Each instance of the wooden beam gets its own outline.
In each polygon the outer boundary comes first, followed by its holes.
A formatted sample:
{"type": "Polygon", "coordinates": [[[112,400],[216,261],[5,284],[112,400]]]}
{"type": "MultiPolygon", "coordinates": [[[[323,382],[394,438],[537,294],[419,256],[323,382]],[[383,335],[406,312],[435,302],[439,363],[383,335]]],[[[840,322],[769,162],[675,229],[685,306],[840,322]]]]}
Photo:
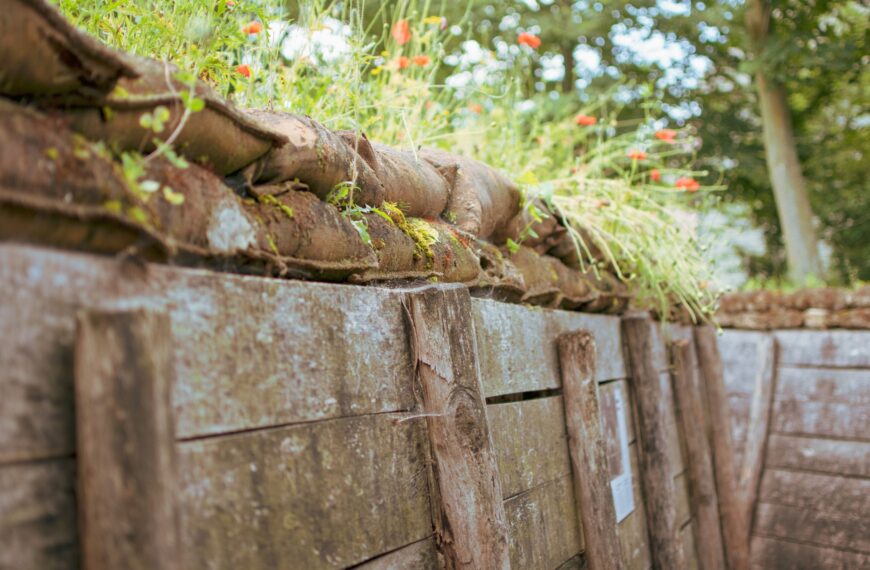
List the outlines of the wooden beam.
{"type": "Polygon", "coordinates": [[[448,569],[469,568],[510,569],[506,519],[496,461],[488,426],[480,381],[470,298],[467,287],[430,287],[407,293],[405,301],[410,320],[410,337],[422,410],[428,425],[437,491],[440,501],[434,523],[438,542],[448,569]]]}
{"type": "Polygon", "coordinates": [[[587,564],[590,570],[610,569],[621,570],[625,567],[617,533],[616,518],[609,481],[609,472],[606,449],[601,423],[596,375],[596,350],[593,336],[588,330],[565,334],[558,338],[558,346],[569,448],[577,506],[585,539],[587,564]]]}
{"type": "Polygon", "coordinates": [[[744,527],[743,510],[740,496],[737,489],[737,474],[734,462],[730,419],[727,396],[724,383],[722,362],[718,347],[715,329],[709,326],[701,326],[694,329],[694,339],[707,397],[706,408],[711,427],[713,460],[726,557],[729,567],[733,570],[746,570],[749,566],[749,554],[748,533],[744,527]]]}
{"type": "Polygon", "coordinates": [[[669,441],[663,391],[654,355],[652,323],[648,315],[630,315],[622,319],[623,340],[626,345],[630,367],[630,380],[637,412],[637,423],[636,430],[640,459],[641,477],[653,567],[659,569],[686,568],[685,557],[676,522],[676,494],[668,450],[669,441]]]}
{"type": "Polygon", "coordinates": [[[174,369],[169,316],[143,310],[85,312],[79,317],[75,343],[74,362],[79,503],[79,532],[84,570],[179,568],[178,519],[174,498],[175,476],[175,447],[171,397],[174,369]]]}
{"type": "Polygon", "coordinates": [[[726,569],[722,542],[718,502],[709,443],[704,428],[704,417],[702,400],[699,392],[692,360],[693,346],[686,340],[679,340],[672,345],[673,371],[672,377],[678,420],[682,430],[685,443],[692,515],[695,519],[696,539],[696,547],[699,557],[699,567],[706,569],[726,569]]]}

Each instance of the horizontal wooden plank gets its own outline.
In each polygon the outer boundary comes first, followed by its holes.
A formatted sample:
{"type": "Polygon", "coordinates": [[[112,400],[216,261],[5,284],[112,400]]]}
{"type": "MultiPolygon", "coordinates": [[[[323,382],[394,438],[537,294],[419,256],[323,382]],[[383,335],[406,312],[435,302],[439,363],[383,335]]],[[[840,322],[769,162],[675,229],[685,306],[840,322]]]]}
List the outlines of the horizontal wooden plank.
{"type": "Polygon", "coordinates": [[[780,331],[775,334],[780,347],[779,362],[781,366],[810,366],[821,367],[866,368],[870,367],[870,331],[832,330],[834,331],[780,331]]]}
{"type": "Polygon", "coordinates": [[[775,469],[767,469],[763,475],[759,498],[760,502],[773,503],[807,510],[837,513],[844,515],[865,516],[870,510],[870,480],[813,473],[775,469]]]}
{"type": "Polygon", "coordinates": [[[759,503],[757,507],[754,532],[760,535],[825,546],[870,553],[870,520],[865,513],[859,516],[842,516],[833,513],[801,509],[782,505],[759,503]]]}
{"type": "Polygon", "coordinates": [[[571,473],[566,436],[564,410],[561,396],[550,397],[509,403],[489,405],[486,411],[498,464],[504,498],[508,498],[529,489],[571,473]]]}
{"type": "Polygon", "coordinates": [[[376,415],[272,429],[182,443],[179,447],[180,494],[186,568],[261,569],[287,567],[311,568],[344,567],[365,561],[431,535],[432,529],[427,473],[427,442],[422,418],[399,423],[387,415],[376,415]]]}
{"type": "Polygon", "coordinates": [[[768,468],[784,468],[808,471],[822,472],[837,475],[854,476],[870,478],[870,442],[836,440],[776,434],[771,434],[767,445],[766,464],[768,468]]]}
{"type": "Polygon", "coordinates": [[[631,570],[647,570],[651,563],[645,513],[643,505],[643,499],[640,487],[638,458],[636,444],[632,444],[629,449],[630,453],[632,474],[632,486],[635,509],[624,519],[618,525],[617,530],[626,567],[631,570]]]}
{"type": "Polygon", "coordinates": [[[865,568],[870,564],[870,558],[867,554],[852,552],[769,538],[753,536],[751,546],[751,567],[755,570],[847,570],[865,568]]]}
{"type": "Polygon", "coordinates": [[[71,457],[31,463],[0,466],[0,568],[12,570],[36,570],[73,569],[79,567],[79,551],[76,524],[75,477],[75,461],[71,457]]]}
{"type": "Polygon", "coordinates": [[[863,404],[853,405],[848,403],[800,400],[788,398],[775,400],[771,427],[772,431],[785,434],[815,435],[836,438],[850,438],[870,441],[870,405],[863,404]]]}
{"type": "Polygon", "coordinates": [[[579,518],[574,508],[573,486],[570,474],[506,500],[505,506],[509,527],[511,567],[515,569],[546,569],[555,568],[583,550],[582,536],[579,526],[579,518]]]}
{"type": "Polygon", "coordinates": [[[784,399],[788,398],[805,400],[848,403],[856,406],[861,405],[870,407],[870,370],[854,370],[811,368],[781,367],[778,369],[777,392],[777,397],[784,399]]]}
{"type": "Polygon", "coordinates": [[[597,374],[599,380],[626,378],[621,344],[618,317],[575,313],[527,307],[485,299],[472,299],[472,303],[483,388],[486,397],[556,388],[560,386],[555,340],[561,333],[583,329],[592,331],[596,342],[598,363],[597,374]]]}
{"type": "Polygon", "coordinates": [[[401,548],[393,552],[384,555],[357,566],[357,570],[439,570],[437,550],[434,537],[430,537],[423,540],[401,548]]]}

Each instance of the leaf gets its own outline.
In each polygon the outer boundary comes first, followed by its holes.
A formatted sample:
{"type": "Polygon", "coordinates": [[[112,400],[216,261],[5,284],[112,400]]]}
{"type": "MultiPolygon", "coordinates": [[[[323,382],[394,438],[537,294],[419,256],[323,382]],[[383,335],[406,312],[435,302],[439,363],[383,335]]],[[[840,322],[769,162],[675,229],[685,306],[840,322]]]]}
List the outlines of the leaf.
{"type": "Polygon", "coordinates": [[[506,244],[506,245],[508,249],[512,254],[517,252],[518,251],[520,247],[518,243],[517,243],[513,240],[509,238],[508,237],[506,244]]]}
{"type": "Polygon", "coordinates": [[[176,206],[180,205],[184,203],[185,197],[182,193],[175,192],[168,186],[163,186],[163,197],[171,204],[176,206]]]}

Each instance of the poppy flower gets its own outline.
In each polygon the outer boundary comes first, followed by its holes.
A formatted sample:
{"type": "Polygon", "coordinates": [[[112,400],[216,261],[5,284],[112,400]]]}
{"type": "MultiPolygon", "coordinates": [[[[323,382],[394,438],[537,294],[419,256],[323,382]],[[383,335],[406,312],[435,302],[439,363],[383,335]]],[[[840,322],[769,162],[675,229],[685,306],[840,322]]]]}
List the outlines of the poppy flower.
{"type": "Polygon", "coordinates": [[[401,56],[396,60],[398,69],[403,69],[407,68],[410,64],[410,59],[405,56],[401,56]]]}
{"type": "Polygon", "coordinates": [[[236,4],[237,3],[233,0],[226,0],[225,3],[225,4],[227,8],[231,8],[235,6],[236,4]]]}
{"type": "Polygon", "coordinates": [[[243,33],[250,35],[254,35],[259,34],[262,30],[262,24],[257,21],[252,21],[245,25],[244,25],[242,29],[243,33]]]}
{"type": "Polygon", "coordinates": [[[675,138],[678,132],[670,129],[660,129],[655,133],[655,137],[662,141],[670,144],[674,144],[676,142],[675,138]]]}
{"type": "Polygon", "coordinates": [[[409,42],[411,38],[411,33],[408,21],[403,19],[395,23],[392,28],[391,33],[392,36],[400,46],[409,42]]]}
{"type": "Polygon", "coordinates": [[[236,67],[235,70],[237,73],[245,77],[250,78],[252,74],[251,67],[247,64],[241,64],[236,67]]]}
{"type": "Polygon", "coordinates": [[[419,55],[412,58],[412,61],[415,65],[423,67],[429,64],[431,60],[430,60],[429,56],[425,55],[419,55]]]}
{"type": "Polygon", "coordinates": [[[528,32],[523,32],[518,35],[517,41],[519,45],[526,45],[533,49],[537,49],[541,44],[541,39],[537,36],[528,32]]]}
{"type": "Polygon", "coordinates": [[[630,150],[627,157],[633,160],[641,161],[646,159],[647,155],[643,150],[630,150]]]}
{"type": "Polygon", "coordinates": [[[481,114],[483,111],[483,106],[477,103],[472,103],[468,105],[468,109],[472,112],[476,114],[481,114]]]}
{"type": "Polygon", "coordinates": [[[650,172],[650,177],[653,182],[659,182],[661,179],[661,174],[659,170],[657,169],[652,169],[650,172]]]}
{"type": "Polygon", "coordinates": [[[574,117],[575,124],[583,126],[591,126],[597,124],[597,117],[590,116],[583,114],[579,114],[574,117]]]}
{"type": "Polygon", "coordinates": [[[692,193],[696,192],[700,189],[700,185],[695,179],[688,177],[679,177],[675,183],[675,187],[684,189],[686,191],[692,193]]]}

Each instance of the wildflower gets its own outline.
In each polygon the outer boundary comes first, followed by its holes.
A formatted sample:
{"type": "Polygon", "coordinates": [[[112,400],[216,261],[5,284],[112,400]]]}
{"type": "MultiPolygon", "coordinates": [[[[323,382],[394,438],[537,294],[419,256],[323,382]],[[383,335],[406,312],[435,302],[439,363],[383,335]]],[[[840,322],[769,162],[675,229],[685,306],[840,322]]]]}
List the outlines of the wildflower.
{"type": "Polygon", "coordinates": [[[408,21],[403,19],[395,23],[392,28],[391,33],[392,36],[400,46],[409,42],[411,38],[411,33],[408,21]]]}
{"type": "Polygon", "coordinates": [[[244,25],[242,29],[243,33],[250,35],[254,35],[259,34],[262,30],[262,24],[257,21],[252,21],[245,25],[244,25]]]}
{"type": "Polygon", "coordinates": [[[383,67],[382,66],[378,66],[374,68],[373,68],[370,73],[375,76],[379,75],[383,71],[383,67]]]}
{"type": "Polygon", "coordinates": [[[419,55],[412,58],[412,60],[415,65],[423,67],[428,65],[431,61],[428,55],[419,55]]]}
{"type": "Polygon", "coordinates": [[[240,64],[234,69],[237,73],[245,77],[250,78],[252,74],[251,67],[247,64],[240,64]]]}
{"type": "Polygon", "coordinates": [[[523,32],[518,35],[517,41],[519,45],[526,45],[533,49],[537,49],[541,44],[541,39],[537,36],[528,32],[523,32]]]}
{"type": "Polygon", "coordinates": [[[670,144],[674,144],[676,142],[675,138],[678,132],[670,129],[660,129],[655,133],[655,137],[662,141],[670,144]]]}
{"type": "Polygon", "coordinates": [[[675,183],[675,187],[683,189],[688,192],[693,193],[699,191],[700,185],[694,178],[686,177],[679,177],[675,183]]]}
{"type": "Polygon", "coordinates": [[[483,111],[483,106],[477,103],[471,103],[468,105],[468,109],[472,112],[476,114],[481,114],[483,111]]]}
{"type": "Polygon", "coordinates": [[[583,114],[577,114],[574,118],[575,124],[583,126],[591,126],[597,124],[597,118],[595,117],[583,114]]]}
{"type": "Polygon", "coordinates": [[[653,182],[659,182],[661,179],[661,174],[659,170],[657,169],[652,169],[650,172],[650,177],[653,182]]]}
{"type": "Polygon", "coordinates": [[[397,65],[397,68],[401,70],[407,68],[410,64],[410,60],[408,57],[404,56],[400,56],[396,61],[397,65]]]}
{"type": "Polygon", "coordinates": [[[640,161],[647,159],[647,155],[644,151],[635,149],[628,152],[628,157],[633,160],[640,161]]]}
{"type": "Polygon", "coordinates": [[[233,0],[226,0],[225,3],[226,7],[229,8],[233,8],[236,4],[237,3],[233,0]]]}
{"type": "Polygon", "coordinates": [[[440,24],[442,20],[442,16],[430,16],[423,19],[423,23],[431,25],[434,24],[440,24]]]}

